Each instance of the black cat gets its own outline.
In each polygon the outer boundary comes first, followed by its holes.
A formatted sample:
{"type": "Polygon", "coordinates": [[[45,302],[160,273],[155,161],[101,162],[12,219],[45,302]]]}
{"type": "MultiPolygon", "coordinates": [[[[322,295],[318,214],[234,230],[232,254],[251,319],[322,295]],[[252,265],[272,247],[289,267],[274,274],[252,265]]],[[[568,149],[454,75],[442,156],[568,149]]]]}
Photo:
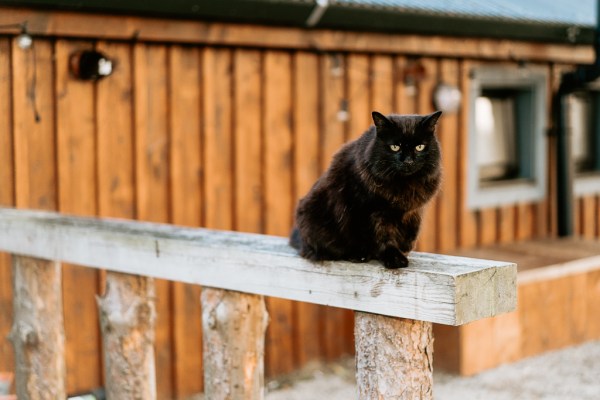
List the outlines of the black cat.
{"type": "Polygon", "coordinates": [[[377,112],[372,113],[374,124],[360,138],[343,146],[334,157],[330,166],[316,182],[306,196],[300,200],[296,212],[296,224],[291,235],[290,244],[299,250],[301,256],[314,261],[329,260],[348,260],[356,262],[365,262],[373,259],[381,261],[386,268],[402,268],[408,266],[407,254],[413,249],[418,234],[424,207],[439,189],[441,178],[440,146],[435,135],[435,127],[441,111],[427,115],[393,115],[385,116],[377,112]]]}

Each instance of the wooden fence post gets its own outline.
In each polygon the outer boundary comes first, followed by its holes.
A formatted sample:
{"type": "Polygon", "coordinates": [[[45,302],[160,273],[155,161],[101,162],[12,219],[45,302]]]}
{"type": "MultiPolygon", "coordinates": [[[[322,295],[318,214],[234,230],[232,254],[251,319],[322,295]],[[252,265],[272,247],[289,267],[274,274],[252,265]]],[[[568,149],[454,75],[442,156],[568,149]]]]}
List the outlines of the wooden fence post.
{"type": "Polygon", "coordinates": [[[154,352],[155,299],[153,279],[141,276],[107,272],[106,277],[106,291],[104,296],[97,299],[99,308],[100,318],[104,349],[106,384],[107,399],[137,399],[152,400],[156,399],[156,386],[154,352]]]}
{"type": "Polygon", "coordinates": [[[231,400],[246,399],[258,400],[264,398],[264,350],[265,334],[268,321],[268,317],[263,296],[255,295],[232,291],[209,288],[203,288],[202,294],[203,351],[205,386],[205,398],[213,400],[231,400]]]}
{"type": "Polygon", "coordinates": [[[432,323],[427,322],[360,312],[355,312],[356,368],[358,392],[360,400],[377,400],[381,399],[398,400],[429,400],[433,398],[432,356],[433,348],[432,323]]]}
{"type": "Polygon", "coordinates": [[[64,354],[65,342],[63,319],[61,272],[61,263],[28,257],[13,255],[14,322],[9,336],[15,349],[16,365],[16,391],[18,399],[24,400],[51,399],[66,399],[66,371],[64,354]]]}

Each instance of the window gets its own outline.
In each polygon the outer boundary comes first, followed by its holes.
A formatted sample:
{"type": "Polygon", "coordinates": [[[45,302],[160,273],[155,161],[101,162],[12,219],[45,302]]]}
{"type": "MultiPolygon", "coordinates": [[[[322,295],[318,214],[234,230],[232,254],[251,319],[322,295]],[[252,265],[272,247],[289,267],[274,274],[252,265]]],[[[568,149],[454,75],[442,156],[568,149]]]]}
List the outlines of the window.
{"type": "Polygon", "coordinates": [[[546,150],[545,136],[546,94],[546,76],[541,70],[518,68],[487,68],[475,69],[472,79],[469,136],[468,185],[468,203],[470,208],[480,208],[520,202],[539,200],[545,196],[546,178],[545,174],[546,150]]]}
{"type": "Polygon", "coordinates": [[[598,193],[600,192],[600,93],[595,91],[587,91],[573,94],[567,98],[568,127],[571,139],[571,156],[574,164],[575,178],[575,194],[580,195],[598,193]]]}

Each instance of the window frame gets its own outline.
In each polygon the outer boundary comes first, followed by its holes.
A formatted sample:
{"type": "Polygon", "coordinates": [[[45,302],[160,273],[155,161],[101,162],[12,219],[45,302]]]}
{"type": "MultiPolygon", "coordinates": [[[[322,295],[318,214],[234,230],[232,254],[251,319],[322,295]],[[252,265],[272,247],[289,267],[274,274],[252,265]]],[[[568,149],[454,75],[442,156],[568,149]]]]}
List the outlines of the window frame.
{"type": "Polygon", "coordinates": [[[548,75],[544,69],[531,67],[485,66],[474,68],[471,73],[469,108],[467,182],[467,208],[477,209],[529,202],[542,201],[547,195],[547,151],[546,124],[548,100],[548,75]],[[519,114],[528,113],[531,117],[526,121],[516,119],[515,124],[517,131],[517,142],[520,147],[519,151],[520,167],[525,169],[526,177],[481,183],[477,161],[477,134],[475,120],[475,101],[486,90],[495,90],[499,89],[521,91],[531,97],[526,110],[515,113],[515,118],[519,114]],[[527,129],[532,132],[529,138],[521,137],[522,132],[527,129]]]}
{"type": "MultiPolygon", "coordinates": [[[[600,164],[600,160],[595,160],[596,164],[594,170],[581,173],[577,173],[573,166],[573,190],[576,197],[582,197],[600,194],[600,164]]],[[[573,95],[584,93],[593,96],[592,102],[592,113],[596,112],[592,135],[597,135],[592,139],[595,142],[596,152],[600,152],[600,82],[594,82],[587,87],[572,94],[573,95]]],[[[569,118],[570,114],[567,115],[567,126],[569,137],[573,137],[570,131],[571,125],[569,118]]],[[[573,146],[573,143],[569,143],[569,146],[573,146]]],[[[596,157],[600,157],[600,154],[596,154],[596,157]]],[[[571,151],[570,157],[573,156],[571,151]]]]}

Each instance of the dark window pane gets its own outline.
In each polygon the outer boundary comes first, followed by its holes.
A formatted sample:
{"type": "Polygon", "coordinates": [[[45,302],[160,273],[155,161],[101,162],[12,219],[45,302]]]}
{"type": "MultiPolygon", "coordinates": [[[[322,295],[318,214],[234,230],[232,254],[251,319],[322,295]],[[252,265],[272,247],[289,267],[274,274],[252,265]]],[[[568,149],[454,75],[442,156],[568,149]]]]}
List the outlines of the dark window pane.
{"type": "Polygon", "coordinates": [[[575,167],[576,173],[584,173],[596,170],[596,158],[598,157],[595,147],[596,125],[595,120],[597,116],[594,110],[596,106],[595,94],[589,93],[579,93],[569,96],[568,101],[568,120],[571,137],[571,154],[575,167]]]}

